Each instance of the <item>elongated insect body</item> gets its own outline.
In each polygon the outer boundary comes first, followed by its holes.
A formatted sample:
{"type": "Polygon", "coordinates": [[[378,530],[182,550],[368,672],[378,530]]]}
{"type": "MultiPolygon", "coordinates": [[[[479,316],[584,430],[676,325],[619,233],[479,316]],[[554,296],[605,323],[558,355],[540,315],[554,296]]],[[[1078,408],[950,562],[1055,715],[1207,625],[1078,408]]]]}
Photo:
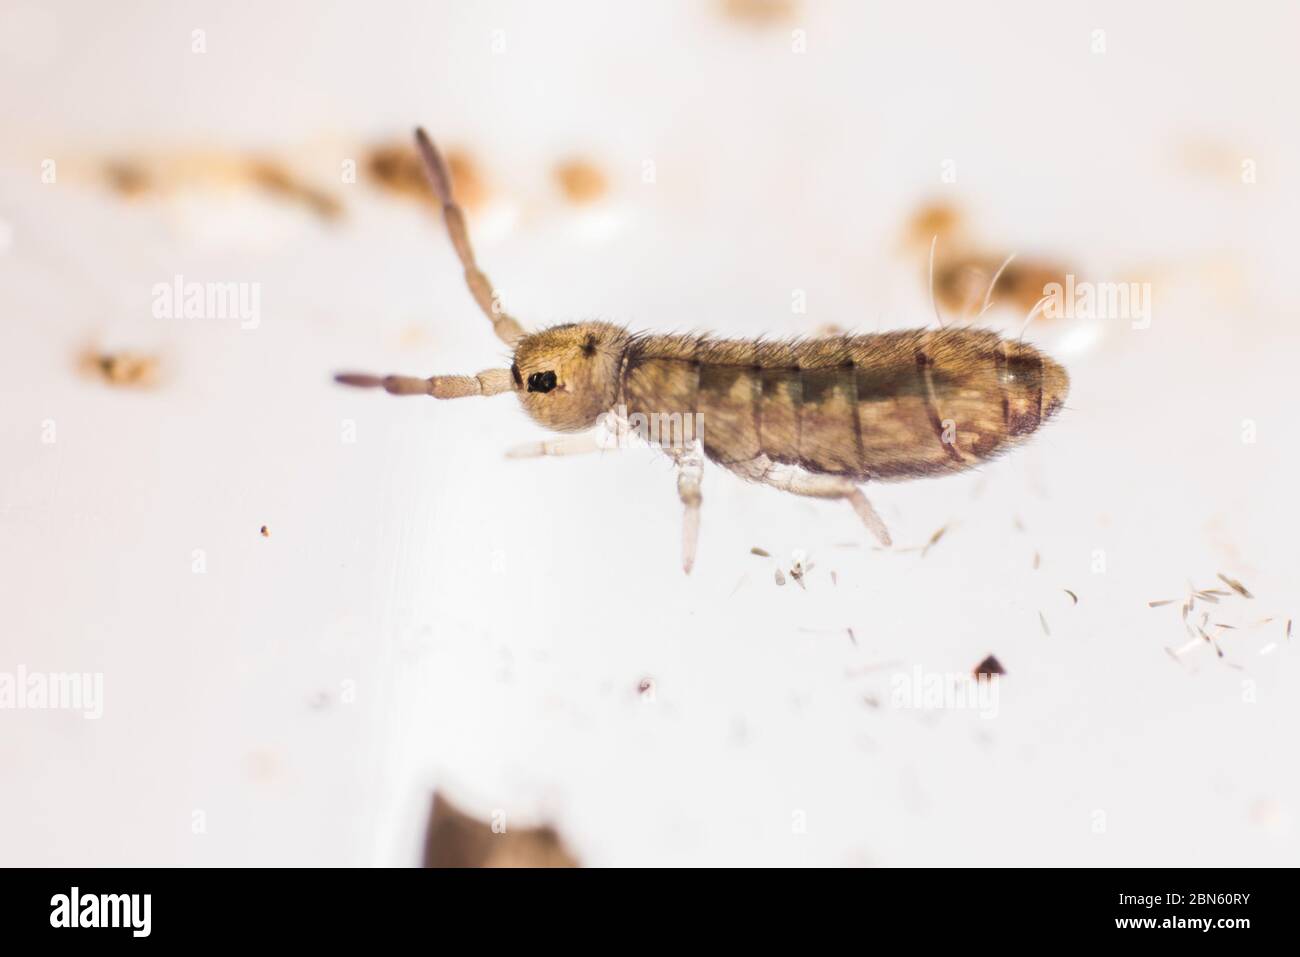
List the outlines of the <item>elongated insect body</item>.
{"type": "Polygon", "coordinates": [[[605,321],[563,324],[530,334],[500,308],[489,281],[477,266],[461,212],[450,197],[450,177],[432,144],[420,130],[416,139],[471,293],[501,339],[514,349],[512,368],[487,370],[474,376],[407,377],[342,374],[336,378],[348,385],[383,388],[392,394],[447,398],[515,392],[527,414],[549,431],[588,434],[544,441],[511,455],[555,455],[596,449],[590,430],[607,415],[621,426],[631,421],[668,421],[672,427],[650,431],[651,441],[677,461],[679,495],[686,508],[682,564],[689,573],[695,556],[703,456],[745,478],[801,495],[847,501],[872,532],[886,545],[889,534],[857,485],[958,472],[987,461],[1023,441],[1059,410],[1069,389],[1066,370],[1033,347],[981,329],[953,328],[776,341],[719,339],[711,336],[635,334],[605,321]]]}
{"type": "Polygon", "coordinates": [[[725,466],[743,466],[761,456],[814,473],[841,476],[860,482],[903,479],[956,472],[988,460],[1030,435],[1059,409],[1068,389],[1068,376],[1059,365],[1030,346],[1002,339],[992,331],[955,328],[780,342],[714,340],[708,337],[634,336],[628,342],[621,368],[618,399],[632,414],[699,413],[703,422],[703,450],[712,461],[725,466]]]}

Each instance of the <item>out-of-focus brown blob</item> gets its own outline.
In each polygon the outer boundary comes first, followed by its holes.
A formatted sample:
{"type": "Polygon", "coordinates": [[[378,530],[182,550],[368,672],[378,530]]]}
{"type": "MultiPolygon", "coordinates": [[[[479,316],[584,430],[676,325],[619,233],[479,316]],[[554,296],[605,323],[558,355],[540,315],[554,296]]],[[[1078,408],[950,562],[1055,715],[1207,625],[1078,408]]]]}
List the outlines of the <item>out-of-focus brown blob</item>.
{"type": "Polygon", "coordinates": [[[994,276],[1002,269],[989,300],[1027,314],[1046,293],[1045,288],[1050,283],[1064,284],[1068,269],[1060,264],[1019,255],[1006,265],[1006,254],[988,251],[981,240],[974,236],[963,213],[950,203],[935,202],[922,205],[911,217],[904,231],[904,245],[910,256],[920,256],[923,281],[930,282],[930,248],[934,244],[933,288],[936,301],[951,318],[974,315],[980,311],[994,276]]]}
{"type": "Polygon", "coordinates": [[[435,793],[426,837],[423,863],[425,867],[578,867],[578,863],[563,845],[556,831],[552,827],[518,828],[507,827],[499,832],[494,831],[491,823],[482,821],[462,811],[441,795],[435,793]]]}
{"type": "Polygon", "coordinates": [[[764,26],[790,20],[800,6],[797,0],[722,0],[721,4],[724,14],[731,20],[754,26],[764,26]]]}
{"type": "Polygon", "coordinates": [[[133,198],[142,194],[150,189],[152,184],[148,173],[144,166],[134,160],[119,159],[108,161],[104,167],[104,174],[110,187],[122,196],[133,198]]]}
{"type": "Polygon", "coordinates": [[[595,201],[605,194],[608,188],[608,182],[602,171],[591,162],[578,158],[570,158],[559,163],[555,168],[555,177],[567,199],[574,203],[581,204],[595,201]]]}
{"type": "Polygon", "coordinates": [[[113,386],[147,388],[158,383],[159,364],[157,357],[131,352],[105,353],[94,350],[88,350],[80,356],[79,363],[82,372],[113,386]]]}
{"type": "MultiPolygon", "coordinates": [[[[951,313],[963,314],[980,311],[991,281],[1005,260],[976,253],[945,259],[936,251],[934,283],[936,299],[951,313]]],[[[1045,289],[1050,282],[1065,286],[1067,270],[1058,265],[1035,261],[1022,261],[1018,258],[1006,265],[998,279],[991,296],[991,301],[1006,304],[1026,315],[1046,293],[1045,289]]]]}
{"type": "Polygon", "coordinates": [[[1226,142],[1205,138],[1188,138],[1175,145],[1174,159],[1176,166],[1183,172],[1217,181],[1225,185],[1241,185],[1253,171],[1248,150],[1236,148],[1226,142]]]}
{"type": "MultiPolygon", "coordinates": [[[[385,144],[372,149],[366,158],[366,169],[373,180],[387,190],[437,206],[438,202],[425,177],[421,161],[415,149],[403,142],[399,144],[385,144]]],[[[459,204],[464,208],[472,210],[482,206],[488,198],[489,191],[476,163],[467,152],[452,149],[445,156],[452,181],[452,188],[459,204]]]]}
{"type": "Polygon", "coordinates": [[[928,250],[932,239],[937,236],[940,244],[963,238],[964,225],[962,215],[956,207],[946,203],[936,202],[923,205],[911,217],[906,232],[905,241],[909,246],[928,250]]]}

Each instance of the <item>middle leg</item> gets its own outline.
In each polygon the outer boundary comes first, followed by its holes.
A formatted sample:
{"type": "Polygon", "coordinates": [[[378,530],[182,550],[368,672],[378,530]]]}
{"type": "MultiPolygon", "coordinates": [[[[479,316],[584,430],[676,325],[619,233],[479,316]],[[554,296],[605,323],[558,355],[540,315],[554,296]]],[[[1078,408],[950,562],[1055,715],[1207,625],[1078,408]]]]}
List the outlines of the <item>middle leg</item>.
{"type": "Polygon", "coordinates": [[[682,538],[682,566],[685,573],[690,574],[697,554],[702,496],[700,489],[703,472],[703,456],[698,441],[686,449],[667,448],[663,450],[676,462],[678,470],[677,491],[685,509],[682,538]]]}

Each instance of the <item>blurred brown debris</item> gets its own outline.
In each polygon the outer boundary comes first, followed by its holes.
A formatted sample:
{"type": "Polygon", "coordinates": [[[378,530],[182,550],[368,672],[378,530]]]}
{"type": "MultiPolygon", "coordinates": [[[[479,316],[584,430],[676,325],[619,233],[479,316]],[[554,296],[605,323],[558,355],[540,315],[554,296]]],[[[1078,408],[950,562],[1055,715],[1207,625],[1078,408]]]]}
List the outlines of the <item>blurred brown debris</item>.
{"type": "Polygon", "coordinates": [[[798,0],[721,0],[721,5],[724,15],[731,20],[751,26],[766,26],[790,20],[799,8],[798,0]]]}
{"type": "Polygon", "coordinates": [[[936,301],[953,318],[977,315],[983,307],[987,295],[990,303],[1007,305],[1026,316],[1045,294],[1045,288],[1051,283],[1065,284],[1068,269],[1061,264],[1018,255],[1008,263],[1007,254],[988,251],[980,240],[973,236],[963,213],[950,203],[937,202],[923,205],[911,218],[905,231],[904,243],[910,255],[920,255],[923,281],[929,283],[929,258],[932,241],[934,245],[933,289],[936,301]],[[989,287],[996,274],[997,282],[990,296],[989,287]]]}
{"type": "Polygon", "coordinates": [[[579,867],[578,862],[564,846],[557,832],[548,826],[521,829],[508,827],[504,823],[495,830],[493,823],[480,820],[462,811],[440,794],[434,794],[426,838],[423,863],[424,867],[579,867]]]}
{"type": "Polygon", "coordinates": [[[252,187],[278,199],[301,205],[321,219],[336,220],[343,215],[343,206],[338,198],[300,178],[283,162],[263,157],[251,157],[215,152],[199,152],[161,156],[150,159],[142,157],[112,157],[103,162],[101,172],[110,189],[125,198],[134,199],[153,193],[166,193],[198,187],[252,187]]]}
{"type": "Polygon", "coordinates": [[[158,382],[159,362],[158,357],[132,352],[103,353],[96,350],[87,350],[81,354],[78,364],[82,372],[114,386],[146,388],[154,385],[158,382]]]}
{"type": "MultiPolygon", "coordinates": [[[[373,181],[388,191],[438,207],[438,202],[427,182],[420,159],[414,147],[404,142],[383,144],[372,148],[365,158],[365,168],[373,181]]],[[[482,206],[489,198],[489,190],[476,162],[468,153],[462,150],[450,149],[444,154],[452,181],[453,193],[459,205],[466,210],[473,210],[482,206]]]]}
{"type": "Polygon", "coordinates": [[[146,168],[136,161],[123,159],[109,160],[104,166],[104,174],[111,188],[116,192],[126,197],[136,197],[148,191],[153,185],[146,168]]]}
{"type": "Polygon", "coordinates": [[[253,181],[263,189],[279,198],[302,204],[322,219],[333,220],[339,218],[343,212],[342,205],[337,198],[296,178],[287,167],[275,161],[260,159],[252,162],[250,170],[253,181]]]}
{"type": "Polygon", "coordinates": [[[608,182],[603,172],[594,164],[589,161],[578,158],[569,158],[557,164],[554,171],[555,177],[566,198],[571,202],[578,204],[588,203],[597,200],[607,192],[608,182]]]}

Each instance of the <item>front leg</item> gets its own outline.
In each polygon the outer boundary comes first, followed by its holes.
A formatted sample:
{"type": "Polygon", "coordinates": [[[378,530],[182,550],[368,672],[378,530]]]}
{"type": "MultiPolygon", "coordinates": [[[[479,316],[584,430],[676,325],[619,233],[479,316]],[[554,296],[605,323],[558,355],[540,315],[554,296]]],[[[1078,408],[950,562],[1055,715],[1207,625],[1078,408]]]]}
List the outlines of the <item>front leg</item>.
{"type": "Polygon", "coordinates": [[[577,455],[613,449],[623,449],[633,444],[634,437],[625,417],[612,413],[608,413],[599,419],[597,427],[584,433],[559,436],[514,446],[506,451],[506,457],[511,459],[577,455]]]}
{"type": "Polygon", "coordinates": [[[551,456],[563,456],[584,454],[602,450],[608,446],[602,443],[594,431],[575,435],[569,435],[517,445],[507,450],[506,457],[511,459],[551,456]]]}

